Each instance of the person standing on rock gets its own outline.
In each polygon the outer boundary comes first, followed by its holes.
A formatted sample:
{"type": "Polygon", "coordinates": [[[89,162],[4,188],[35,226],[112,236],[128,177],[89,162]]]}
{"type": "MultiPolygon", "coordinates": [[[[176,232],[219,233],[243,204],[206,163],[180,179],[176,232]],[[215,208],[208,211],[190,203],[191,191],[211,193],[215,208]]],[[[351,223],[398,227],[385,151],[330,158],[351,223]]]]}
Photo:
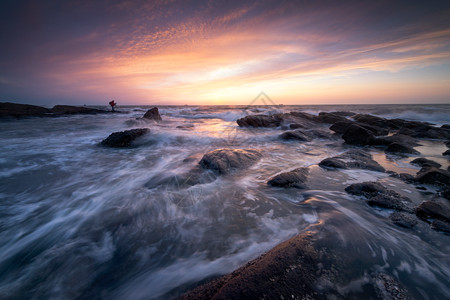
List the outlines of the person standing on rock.
{"type": "Polygon", "coordinates": [[[114,109],[117,104],[117,102],[116,104],[114,100],[113,100],[109,102],[110,107],[111,105],[112,111],[112,112],[116,111],[114,109]]]}

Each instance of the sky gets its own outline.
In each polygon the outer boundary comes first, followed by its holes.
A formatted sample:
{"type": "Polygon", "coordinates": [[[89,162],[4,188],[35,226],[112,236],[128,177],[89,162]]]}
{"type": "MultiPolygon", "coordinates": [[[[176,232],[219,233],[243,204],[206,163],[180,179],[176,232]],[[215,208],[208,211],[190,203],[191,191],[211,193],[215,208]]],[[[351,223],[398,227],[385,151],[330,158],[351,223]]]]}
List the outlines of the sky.
{"type": "Polygon", "coordinates": [[[277,104],[366,104],[391,103],[450,103],[450,1],[344,1],[286,1],[280,0],[240,1],[197,1],[193,0],[123,1],[104,0],[94,1],[1,0],[0,5],[0,102],[14,102],[40,105],[69,104],[105,104],[114,98],[119,105],[134,104],[214,105],[219,104],[248,105],[263,91],[277,104]]]}

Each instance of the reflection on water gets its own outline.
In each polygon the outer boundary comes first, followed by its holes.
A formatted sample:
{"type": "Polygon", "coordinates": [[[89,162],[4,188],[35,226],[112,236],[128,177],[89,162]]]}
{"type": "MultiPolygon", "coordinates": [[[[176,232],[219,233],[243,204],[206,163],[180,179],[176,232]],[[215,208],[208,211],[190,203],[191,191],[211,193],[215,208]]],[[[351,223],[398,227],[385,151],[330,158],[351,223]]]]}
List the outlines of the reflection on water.
{"type": "MultiPolygon", "coordinates": [[[[431,196],[383,173],[360,170],[332,171],[319,168],[316,164],[326,157],[334,156],[348,149],[340,140],[317,140],[305,143],[280,141],[280,129],[243,129],[236,126],[235,119],[246,114],[240,108],[182,107],[162,107],[161,111],[164,121],[158,124],[135,121],[146,109],[129,108],[129,114],[84,116],[50,119],[31,119],[0,123],[0,199],[0,252],[0,294],[8,298],[52,298],[65,299],[101,297],[111,299],[153,299],[174,296],[196,282],[229,272],[298,233],[311,230],[323,244],[344,256],[359,257],[360,264],[349,266],[351,276],[340,288],[343,295],[357,295],[371,272],[382,271],[395,275],[418,298],[442,299],[448,294],[449,260],[446,255],[450,249],[447,236],[430,230],[428,224],[421,222],[415,232],[392,226],[385,215],[367,206],[363,200],[347,195],[343,190],[350,183],[378,179],[391,189],[409,197],[417,204],[431,196]],[[194,168],[205,152],[222,147],[259,149],[263,154],[263,159],[247,170],[191,186],[174,179],[194,168]],[[150,134],[138,141],[138,147],[126,149],[111,149],[100,147],[99,142],[114,131],[120,131],[136,127],[150,127],[150,134]],[[305,166],[311,168],[306,190],[274,188],[266,186],[267,179],[277,173],[305,166]],[[191,123],[189,128],[176,128],[191,123]]],[[[389,170],[414,174],[419,169],[409,164],[412,157],[390,157],[376,150],[371,152],[377,161],[389,170]]],[[[425,142],[417,149],[430,158],[444,164],[449,162],[438,155],[443,148],[435,142],[425,142]]],[[[261,113],[271,113],[262,106],[261,113]]],[[[345,110],[330,106],[329,110],[345,110]]]]}

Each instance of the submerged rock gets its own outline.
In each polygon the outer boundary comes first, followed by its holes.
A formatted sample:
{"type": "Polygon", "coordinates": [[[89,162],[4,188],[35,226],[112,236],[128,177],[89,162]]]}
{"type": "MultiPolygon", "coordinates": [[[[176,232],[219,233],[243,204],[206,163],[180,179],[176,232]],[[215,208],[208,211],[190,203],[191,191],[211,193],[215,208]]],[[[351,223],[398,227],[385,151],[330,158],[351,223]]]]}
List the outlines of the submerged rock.
{"type": "Polygon", "coordinates": [[[120,132],[114,132],[101,142],[102,145],[110,147],[114,147],[118,148],[127,147],[131,146],[132,142],[138,138],[139,137],[149,132],[149,128],[142,128],[140,129],[136,129],[128,130],[120,132]]]}
{"type": "Polygon", "coordinates": [[[409,213],[401,212],[397,212],[397,211],[393,213],[389,216],[389,217],[394,224],[405,228],[410,228],[414,227],[417,223],[417,219],[412,215],[409,213]]]}
{"type": "Polygon", "coordinates": [[[360,183],[356,183],[349,186],[345,188],[346,192],[354,195],[365,196],[366,198],[370,198],[378,195],[379,194],[383,194],[387,192],[387,189],[379,183],[375,182],[364,182],[360,183]]]}
{"type": "Polygon", "coordinates": [[[385,150],[386,153],[392,153],[411,154],[419,154],[421,153],[417,151],[411,147],[408,146],[403,144],[394,142],[394,143],[389,144],[387,148],[385,150]]]}
{"type": "Polygon", "coordinates": [[[440,169],[433,167],[423,167],[417,174],[415,178],[416,181],[420,183],[448,187],[450,186],[450,172],[445,170],[440,169]]]}
{"type": "Polygon", "coordinates": [[[440,168],[441,166],[442,165],[438,163],[432,160],[431,160],[424,158],[416,158],[409,163],[416,165],[417,165],[421,167],[433,167],[440,168]]]}
{"type": "Polygon", "coordinates": [[[388,300],[411,300],[413,299],[409,294],[407,290],[393,277],[384,273],[381,273],[376,276],[374,285],[379,299],[388,300]]]}
{"type": "Polygon", "coordinates": [[[304,188],[306,187],[304,183],[307,179],[309,171],[308,168],[301,167],[291,171],[282,173],[275,176],[268,181],[267,184],[276,187],[287,187],[304,188]]]}
{"type": "Polygon", "coordinates": [[[205,154],[199,163],[202,167],[206,169],[210,169],[219,174],[227,174],[235,170],[248,168],[262,158],[262,154],[255,150],[233,149],[216,149],[218,150],[211,151],[205,154]]]}
{"type": "Polygon", "coordinates": [[[400,211],[413,212],[413,210],[405,205],[405,202],[410,204],[411,200],[393,191],[389,190],[385,192],[369,198],[367,202],[370,206],[376,206],[378,207],[392,209],[400,211]]]}
{"type": "Polygon", "coordinates": [[[12,117],[17,118],[21,117],[40,116],[45,116],[51,113],[49,109],[42,107],[33,105],[21,104],[5,102],[0,102],[0,118],[5,117],[12,117]]]}
{"type": "Polygon", "coordinates": [[[159,113],[159,111],[157,107],[154,107],[150,109],[144,114],[143,118],[156,121],[157,122],[162,121],[162,119],[159,113]]]}

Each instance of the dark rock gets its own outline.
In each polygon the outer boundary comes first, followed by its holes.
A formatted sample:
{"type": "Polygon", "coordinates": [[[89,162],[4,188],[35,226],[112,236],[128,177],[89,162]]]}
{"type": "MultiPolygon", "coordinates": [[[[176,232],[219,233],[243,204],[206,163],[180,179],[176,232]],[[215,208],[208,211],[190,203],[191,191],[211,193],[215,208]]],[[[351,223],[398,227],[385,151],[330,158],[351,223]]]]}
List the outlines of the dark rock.
{"type": "Polygon", "coordinates": [[[104,140],[101,143],[102,145],[110,147],[127,147],[131,146],[132,142],[138,138],[139,137],[149,132],[149,129],[145,128],[140,128],[142,129],[136,129],[128,130],[120,132],[115,132],[110,135],[104,140]]]}
{"type": "Polygon", "coordinates": [[[318,117],[315,118],[316,121],[323,123],[334,123],[347,120],[344,116],[340,116],[332,113],[324,112],[320,112],[318,117]]]}
{"type": "Polygon", "coordinates": [[[55,105],[51,110],[52,113],[58,115],[63,115],[84,114],[92,114],[103,113],[107,113],[107,111],[95,109],[87,107],[74,106],[64,105],[55,105]]]}
{"type": "Polygon", "coordinates": [[[388,146],[392,143],[396,143],[405,145],[411,147],[420,146],[420,145],[417,140],[417,139],[410,136],[405,135],[396,133],[397,134],[395,134],[391,136],[377,137],[376,140],[375,144],[378,145],[388,146]]]}
{"type": "Polygon", "coordinates": [[[347,169],[347,163],[337,158],[332,157],[334,158],[332,158],[327,158],[323,160],[319,163],[319,166],[324,168],[339,169],[347,169]]]}
{"type": "Polygon", "coordinates": [[[448,187],[450,186],[450,172],[440,169],[433,167],[423,167],[417,174],[415,180],[420,183],[448,187]]]}
{"type": "Polygon", "coordinates": [[[379,194],[383,194],[387,192],[386,188],[380,184],[376,182],[364,182],[360,183],[356,183],[349,186],[345,188],[345,191],[350,194],[364,196],[367,198],[370,198],[378,195],[379,194]]]}
{"type": "Polygon", "coordinates": [[[406,173],[402,173],[398,174],[394,172],[389,176],[392,177],[397,178],[407,183],[414,183],[415,181],[415,177],[413,175],[406,173]]]}
{"type": "Polygon", "coordinates": [[[235,170],[247,168],[254,164],[262,158],[262,154],[255,150],[231,149],[218,149],[209,152],[205,154],[199,163],[203,168],[212,170],[218,174],[227,174],[235,170]]]}
{"type": "Polygon", "coordinates": [[[442,165],[438,163],[432,160],[431,160],[424,158],[416,158],[409,163],[416,165],[417,165],[421,167],[433,167],[440,168],[441,166],[442,165]]]}
{"type": "Polygon", "coordinates": [[[230,274],[220,277],[195,289],[184,295],[180,299],[186,300],[199,299],[280,299],[280,295],[285,294],[287,299],[292,297],[296,299],[326,299],[324,294],[319,298],[317,289],[315,287],[320,275],[319,263],[326,259],[325,253],[321,253],[317,250],[311,237],[307,235],[298,235],[280,244],[265,254],[253,260],[230,274]]]}
{"type": "Polygon", "coordinates": [[[316,118],[318,117],[311,114],[303,112],[294,112],[296,111],[288,113],[290,114],[290,115],[300,119],[303,119],[309,121],[316,122],[316,118]]]}
{"type": "Polygon", "coordinates": [[[450,124],[444,124],[440,127],[446,129],[450,129],[450,124]]]}
{"type": "Polygon", "coordinates": [[[450,200],[450,189],[445,189],[447,190],[444,190],[440,192],[441,196],[449,200],[450,200]]]}
{"type": "Polygon", "coordinates": [[[441,155],[446,156],[450,156],[450,150],[447,150],[441,155]]]}
{"type": "Polygon", "coordinates": [[[43,117],[41,116],[46,116],[51,113],[49,109],[42,107],[33,105],[21,104],[12,103],[6,102],[0,102],[0,118],[9,117],[19,118],[20,117],[38,116],[43,117]]]}
{"type": "Polygon", "coordinates": [[[410,154],[419,154],[421,153],[415,150],[411,147],[398,143],[395,142],[390,144],[389,145],[385,150],[386,153],[391,153],[410,154]]]}
{"type": "Polygon", "coordinates": [[[361,159],[352,161],[346,163],[347,167],[347,168],[354,169],[364,169],[379,172],[385,172],[385,169],[377,162],[371,159],[361,159]]]}
{"type": "Polygon", "coordinates": [[[394,224],[405,228],[410,228],[414,227],[417,223],[417,219],[412,215],[408,213],[395,211],[397,212],[392,213],[389,217],[394,224]]]}
{"type": "Polygon", "coordinates": [[[449,141],[445,143],[448,148],[450,148],[450,141],[449,141]]]}
{"type": "Polygon", "coordinates": [[[304,168],[302,167],[291,171],[282,173],[275,176],[268,181],[267,184],[276,187],[286,187],[305,188],[305,184],[303,183],[307,180],[308,172],[309,172],[308,168],[304,168]]]}
{"type": "Polygon", "coordinates": [[[401,284],[393,277],[383,273],[379,273],[376,277],[374,281],[374,286],[378,295],[378,299],[389,300],[411,300],[413,299],[409,294],[405,288],[401,286],[401,284]]]}
{"type": "Polygon", "coordinates": [[[286,140],[295,140],[304,141],[306,142],[311,140],[303,131],[299,130],[295,130],[293,131],[289,131],[283,132],[280,136],[281,139],[286,140]]]}
{"type": "Polygon", "coordinates": [[[348,129],[350,125],[354,124],[355,122],[348,120],[344,121],[340,121],[333,124],[329,129],[339,134],[344,134],[347,129],[348,129]]]}
{"type": "Polygon", "coordinates": [[[345,132],[342,137],[345,141],[347,144],[354,145],[371,145],[375,141],[375,137],[374,136],[370,131],[358,125],[354,124],[353,124],[349,126],[345,132]]]}
{"type": "Polygon", "coordinates": [[[330,113],[332,113],[332,114],[340,116],[349,117],[354,116],[357,114],[353,112],[343,111],[334,111],[330,113]]]}
{"type": "Polygon", "coordinates": [[[290,124],[289,127],[291,129],[305,128],[304,127],[304,126],[300,124],[296,123],[292,123],[294,124],[290,124]]]}
{"type": "Polygon", "coordinates": [[[423,201],[416,209],[416,215],[421,218],[426,220],[430,218],[437,219],[439,219],[446,222],[450,222],[450,211],[447,207],[440,203],[432,201],[423,201]]]}
{"type": "Polygon", "coordinates": [[[277,115],[252,115],[246,116],[237,120],[237,124],[241,127],[276,127],[280,126],[283,119],[281,115],[279,114],[275,114],[277,115]]]}
{"type": "Polygon", "coordinates": [[[156,121],[157,122],[162,121],[162,119],[159,113],[159,111],[157,107],[153,107],[153,108],[149,110],[144,114],[143,118],[156,121]]]}
{"type": "Polygon", "coordinates": [[[186,125],[182,125],[176,126],[176,128],[181,129],[193,129],[195,126],[192,124],[184,124],[186,125]]]}
{"type": "Polygon", "coordinates": [[[376,206],[378,207],[392,209],[400,211],[413,212],[413,210],[405,205],[405,202],[411,202],[411,200],[405,197],[403,197],[397,193],[389,190],[384,193],[379,194],[369,198],[367,202],[370,206],[376,206]]]}
{"type": "Polygon", "coordinates": [[[419,123],[421,124],[416,124],[416,126],[410,127],[405,127],[399,130],[398,133],[418,138],[424,138],[435,139],[446,140],[450,139],[450,129],[434,127],[425,123],[419,123]]]}
{"type": "Polygon", "coordinates": [[[443,232],[447,234],[450,234],[450,224],[446,222],[436,219],[437,220],[433,220],[431,224],[431,228],[434,230],[443,232]]]}

